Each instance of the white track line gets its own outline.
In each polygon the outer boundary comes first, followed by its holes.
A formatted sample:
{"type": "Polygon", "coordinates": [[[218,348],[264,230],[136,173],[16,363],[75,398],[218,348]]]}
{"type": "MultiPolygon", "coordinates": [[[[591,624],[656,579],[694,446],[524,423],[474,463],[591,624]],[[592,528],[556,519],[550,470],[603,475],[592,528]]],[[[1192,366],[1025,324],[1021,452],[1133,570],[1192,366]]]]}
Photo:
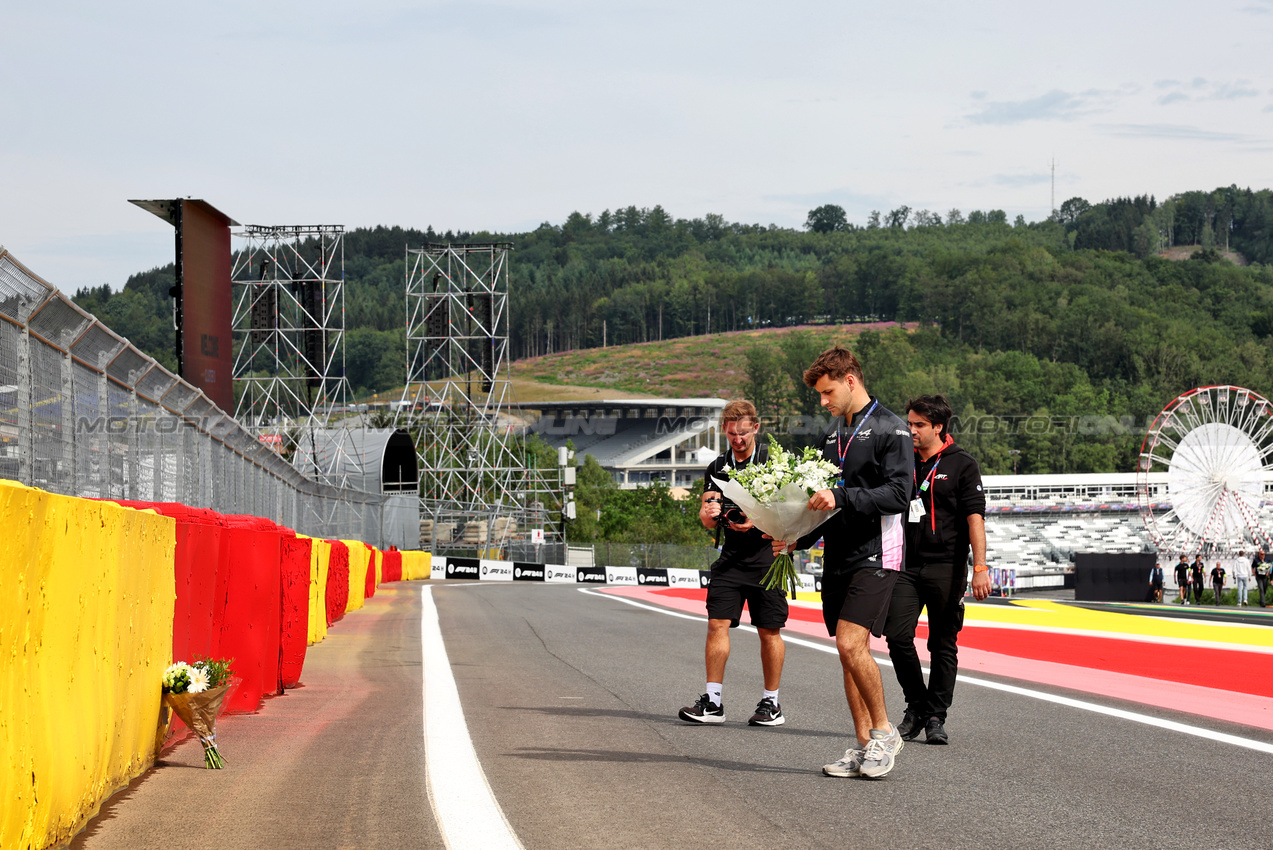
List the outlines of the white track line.
{"type": "Polygon", "coordinates": [[[437,610],[429,586],[422,587],[422,610],[421,625],[422,643],[425,757],[429,798],[446,847],[456,850],[495,848],[523,848],[496,801],[477,758],[465,721],[456,685],[441,634],[437,610]]]}
{"type": "MultiPolygon", "coordinates": [[[[961,673],[958,677],[959,682],[1001,691],[1135,722],[1163,729],[1249,749],[1273,755],[1273,744],[1116,708],[1012,685],[966,676],[961,673]]],[[[704,621],[706,617],[658,607],[622,597],[581,588],[580,592],[620,602],[660,613],[692,620],[704,621]]],[[[837,648],[832,644],[815,642],[783,634],[784,642],[813,649],[838,656],[837,648]]],[[[892,666],[891,660],[877,658],[878,664],[892,666]]],[[[749,626],[739,626],[750,631],[755,631],[749,626]]]]}

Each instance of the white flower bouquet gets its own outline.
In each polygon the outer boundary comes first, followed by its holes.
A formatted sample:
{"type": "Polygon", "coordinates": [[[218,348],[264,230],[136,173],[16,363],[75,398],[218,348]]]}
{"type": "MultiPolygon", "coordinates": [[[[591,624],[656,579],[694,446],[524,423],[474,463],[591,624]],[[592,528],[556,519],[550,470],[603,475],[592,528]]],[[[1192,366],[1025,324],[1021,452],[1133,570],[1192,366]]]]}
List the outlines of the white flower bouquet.
{"type": "Polygon", "coordinates": [[[177,662],[167,667],[162,677],[164,713],[161,724],[165,730],[170,720],[169,711],[173,712],[196,734],[204,748],[205,768],[220,769],[226,764],[215,743],[215,725],[217,716],[230,691],[239,680],[232,679],[231,660],[198,659],[192,663],[177,662]]]}
{"type": "MultiPolygon", "coordinates": [[[[839,508],[828,511],[808,511],[808,501],[816,492],[832,487],[839,477],[839,470],[812,448],[806,447],[799,456],[784,450],[771,435],[768,459],[764,464],[753,463],[741,469],[729,469],[729,481],[712,478],[725,496],[739,506],[756,527],[774,539],[792,541],[809,533],[838,512],[839,508]]],[[[766,590],[788,585],[793,595],[795,591],[795,571],[791,555],[784,553],[778,556],[761,581],[766,590]]]]}

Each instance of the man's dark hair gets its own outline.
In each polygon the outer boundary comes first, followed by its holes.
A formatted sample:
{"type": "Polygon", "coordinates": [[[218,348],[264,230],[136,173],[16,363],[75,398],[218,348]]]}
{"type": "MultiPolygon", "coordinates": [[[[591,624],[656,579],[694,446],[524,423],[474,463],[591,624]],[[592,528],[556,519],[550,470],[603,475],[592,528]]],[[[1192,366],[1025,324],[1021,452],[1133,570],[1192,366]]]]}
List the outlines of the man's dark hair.
{"type": "Polygon", "coordinates": [[[863,381],[862,369],[858,360],[849,350],[841,346],[837,345],[823,352],[803,374],[803,381],[807,386],[812,387],[824,376],[828,376],[834,380],[843,380],[846,375],[851,375],[859,382],[863,381]]]}
{"type": "Polygon", "coordinates": [[[912,411],[929,420],[933,426],[941,426],[941,434],[944,439],[949,433],[949,424],[953,414],[948,401],[944,395],[924,395],[911,400],[907,404],[904,412],[908,413],[912,411]]]}

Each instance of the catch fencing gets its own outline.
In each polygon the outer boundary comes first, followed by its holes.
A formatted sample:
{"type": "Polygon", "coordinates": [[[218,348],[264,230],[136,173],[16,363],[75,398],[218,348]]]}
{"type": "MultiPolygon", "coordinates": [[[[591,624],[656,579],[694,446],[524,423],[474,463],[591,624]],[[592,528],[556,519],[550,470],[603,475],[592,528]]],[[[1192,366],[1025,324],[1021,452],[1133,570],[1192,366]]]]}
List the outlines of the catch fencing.
{"type": "Polygon", "coordinates": [[[310,480],[192,386],[137,349],[34,274],[0,247],[0,476],[58,494],[95,498],[176,502],[226,513],[260,516],[314,537],[359,539],[380,547],[418,548],[418,520],[414,495],[386,495],[335,487],[310,480]]]}
{"type": "Polygon", "coordinates": [[[649,568],[709,569],[720,554],[717,550],[708,545],[694,546],[671,544],[635,544],[600,542],[594,544],[595,560],[598,565],[649,568]]]}

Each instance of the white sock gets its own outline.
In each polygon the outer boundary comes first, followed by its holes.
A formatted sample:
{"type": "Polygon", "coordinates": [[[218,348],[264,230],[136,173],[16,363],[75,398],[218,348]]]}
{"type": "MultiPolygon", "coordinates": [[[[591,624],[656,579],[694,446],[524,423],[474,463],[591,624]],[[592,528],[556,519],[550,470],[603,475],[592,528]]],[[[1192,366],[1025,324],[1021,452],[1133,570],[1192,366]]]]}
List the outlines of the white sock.
{"type": "Polygon", "coordinates": [[[706,691],[713,704],[718,707],[722,705],[722,697],[723,683],[706,682],[706,691]]]}
{"type": "Polygon", "coordinates": [[[763,689],[763,699],[771,699],[776,704],[778,704],[778,696],[779,692],[777,689],[773,690],[763,689]]]}

